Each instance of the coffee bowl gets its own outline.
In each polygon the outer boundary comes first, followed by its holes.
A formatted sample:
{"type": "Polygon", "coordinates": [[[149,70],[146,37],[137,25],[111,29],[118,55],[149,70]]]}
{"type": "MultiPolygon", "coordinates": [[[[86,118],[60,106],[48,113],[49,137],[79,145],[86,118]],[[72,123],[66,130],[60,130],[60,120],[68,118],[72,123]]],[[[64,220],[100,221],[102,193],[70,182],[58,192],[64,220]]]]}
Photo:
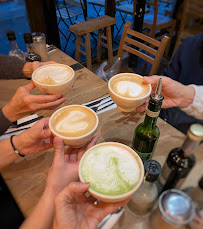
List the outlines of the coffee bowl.
{"type": "Polygon", "coordinates": [[[106,143],[101,143],[94,146],[88,150],[86,152],[82,157],[79,164],[79,177],[81,182],[90,182],[90,187],[88,191],[92,196],[99,200],[106,202],[118,202],[126,199],[130,197],[140,186],[143,180],[144,173],[144,169],[143,164],[140,158],[136,152],[129,147],[123,144],[115,142],[104,142],[106,143]]]}
{"type": "Polygon", "coordinates": [[[124,112],[130,112],[134,111],[137,107],[143,104],[147,99],[151,92],[151,85],[149,84],[144,84],[143,81],[143,77],[137,74],[129,73],[121,73],[114,76],[109,80],[108,85],[108,90],[110,95],[112,99],[116,104],[118,108],[119,109],[124,112]]]}
{"type": "Polygon", "coordinates": [[[49,123],[49,127],[54,136],[58,136],[59,137],[63,140],[65,144],[72,147],[73,148],[79,148],[83,146],[89,142],[94,135],[97,129],[99,122],[98,116],[97,115],[94,111],[89,108],[85,106],[79,105],[70,105],[61,108],[54,112],[50,118],[49,123]]]}
{"type": "Polygon", "coordinates": [[[66,65],[60,64],[49,64],[38,68],[33,72],[32,77],[33,82],[38,89],[43,93],[48,94],[58,94],[63,95],[67,93],[70,90],[73,85],[75,73],[73,69],[70,67],[66,65]]]}

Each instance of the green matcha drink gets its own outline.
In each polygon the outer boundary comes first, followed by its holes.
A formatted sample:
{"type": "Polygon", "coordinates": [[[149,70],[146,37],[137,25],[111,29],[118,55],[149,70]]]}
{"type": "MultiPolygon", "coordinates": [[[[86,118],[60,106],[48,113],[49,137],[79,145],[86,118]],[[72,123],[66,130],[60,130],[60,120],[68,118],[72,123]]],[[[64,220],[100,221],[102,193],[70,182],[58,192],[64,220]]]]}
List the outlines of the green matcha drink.
{"type": "Polygon", "coordinates": [[[141,175],[141,171],[140,164],[134,155],[132,155],[127,146],[117,143],[107,143],[103,144],[99,144],[88,151],[83,157],[80,168],[82,177],[85,182],[90,182],[90,188],[96,192],[104,195],[115,196],[124,194],[134,189],[138,182],[140,183],[141,175]]]}

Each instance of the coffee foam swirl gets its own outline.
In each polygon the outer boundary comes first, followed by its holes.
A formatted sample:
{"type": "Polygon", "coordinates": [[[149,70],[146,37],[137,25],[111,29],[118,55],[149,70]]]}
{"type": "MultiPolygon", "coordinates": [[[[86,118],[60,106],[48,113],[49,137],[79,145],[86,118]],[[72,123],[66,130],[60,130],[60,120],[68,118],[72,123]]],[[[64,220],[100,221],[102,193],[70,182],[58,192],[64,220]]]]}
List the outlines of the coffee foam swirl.
{"type": "Polygon", "coordinates": [[[74,137],[81,136],[89,132],[94,128],[96,123],[96,119],[93,113],[92,112],[84,108],[78,107],[72,107],[65,109],[60,113],[56,117],[53,122],[53,127],[57,133],[58,133],[64,136],[70,137],[74,137]]]}
{"type": "Polygon", "coordinates": [[[35,78],[39,83],[51,85],[54,84],[59,84],[64,82],[68,80],[72,77],[72,71],[65,67],[59,66],[51,66],[47,65],[47,66],[40,69],[36,72],[35,78]]]}
{"type": "Polygon", "coordinates": [[[125,149],[121,147],[116,146],[112,144],[112,145],[96,147],[87,154],[83,160],[82,165],[82,176],[85,182],[90,182],[90,188],[99,193],[106,195],[121,195],[133,189],[139,180],[141,174],[139,165],[137,161],[133,155],[125,149]]]}

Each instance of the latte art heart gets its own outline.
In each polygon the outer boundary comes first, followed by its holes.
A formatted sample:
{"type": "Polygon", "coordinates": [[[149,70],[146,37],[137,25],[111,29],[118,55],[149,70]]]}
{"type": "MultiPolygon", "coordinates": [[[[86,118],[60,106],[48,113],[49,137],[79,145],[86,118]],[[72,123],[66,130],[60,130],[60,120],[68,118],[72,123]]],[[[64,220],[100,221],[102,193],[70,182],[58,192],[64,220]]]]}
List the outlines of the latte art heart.
{"type": "Polygon", "coordinates": [[[77,137],[82,136],[90,132],[95,126],[97,121],[94,112],[85,107],[81,106],[74,105],[74,106],[67,107],[58,112],[54,118],[53,117],[52,125],[55,131],[63,136],[68,137],[77,137]]]}
{"type": "Polygon", "coordinates": [[[70,132],[83,131],[88,127],[88,122],[84,120],[87,118],[85,113],[78,111],[71,111],[64,119],[57,123],[56,127],[56,131],[70,132]]]}
{"type": "Polygon", "coordinates": [[[123,74],[118,74],[118,75],[113,77],[110,82],[110,86],[113,91],[117,94],[123,97],[128,98],[139,98],[144,96],[149,92],[150,88],[151,87],[147,84],[144,84],[143,82],[143,78],[135,74],[125,73],[121,73],[123,74]]]}
{"type": "Polygon", "coordinates": [[[126,96],[124,95],[129,95],[129,97],[135,97],[139,95],[142,91],[142,87],[136,83],[128,81],[121,81],[119,82],[118,82],[117,86],[117,90],[121,95],[126,96]]]}

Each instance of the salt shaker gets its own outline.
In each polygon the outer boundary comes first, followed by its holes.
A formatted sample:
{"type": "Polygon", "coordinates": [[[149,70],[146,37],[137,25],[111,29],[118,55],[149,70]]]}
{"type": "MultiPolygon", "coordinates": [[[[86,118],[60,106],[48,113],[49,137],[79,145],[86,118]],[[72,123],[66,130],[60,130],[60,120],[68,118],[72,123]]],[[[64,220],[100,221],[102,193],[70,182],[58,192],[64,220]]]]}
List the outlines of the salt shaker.
{"type": "Polygon", "coordinates": [[[151,229],[163,228],[166,229],[186,229],[186,225],[190,222],[191,222],[195,214],[195,207],[193,202],[191,198],[186,194],[182,191],[175,189],[169,189],[162,193],[159,198],[158,203],[158,208],[154,211],[150,217],[150,221],[151,229]]]}
{"type": "Polygon", "coordinates": [[[34,50],[37,53],[41,56],[41,59],[44,63],[44,61],[48,61],[48,58],[46,46],[46,38],[44,34],[40,32],[34,32],[36,33],[32,33],[33,38],[34,50]]]}

